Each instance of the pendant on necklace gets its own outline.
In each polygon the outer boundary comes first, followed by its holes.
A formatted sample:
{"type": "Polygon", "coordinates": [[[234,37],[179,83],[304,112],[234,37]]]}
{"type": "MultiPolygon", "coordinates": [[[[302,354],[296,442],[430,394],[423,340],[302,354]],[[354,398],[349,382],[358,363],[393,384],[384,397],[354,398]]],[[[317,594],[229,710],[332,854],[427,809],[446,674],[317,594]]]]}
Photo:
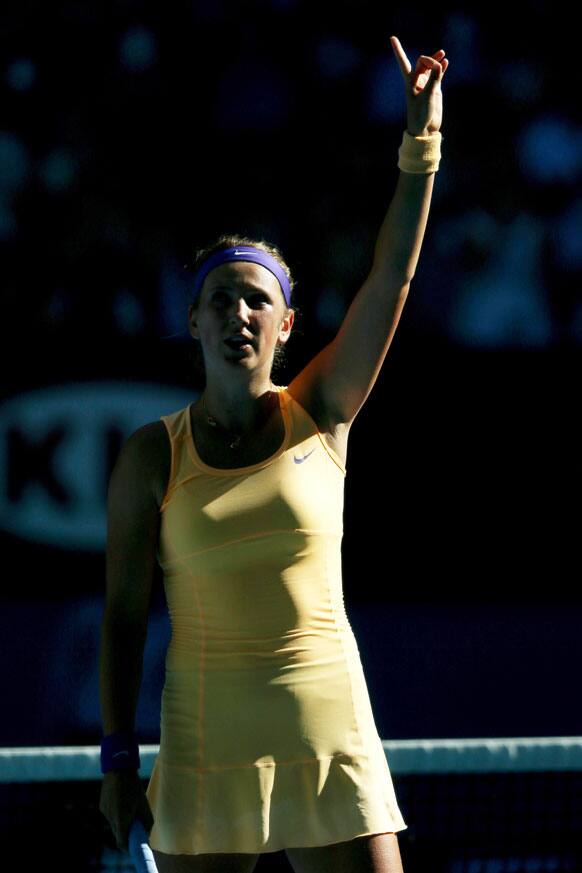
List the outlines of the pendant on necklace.
{"type": "MultiPolygon", "coordinates": [[[[241,435],[237,435],[234,439],[229,445],[231,449],[237,449],[241,440],[241,435]]],[[[209,424],[214,427],[217,427],[218,425],[217,421],[211,416],[207,413],[207,419],[209,424]]]]}
{"type": "MultiPolygon", "coordinates": [[[[218,422],[211,416],[206,407],[204,396],[202,393],[202,404],[204,408],[206,415],[207,420],[210,425],[214,427],[218,427],[218,422]]],[[[233,441],[229,443],[229,447],[234,450],[239,447],[240,442],[243,436],[239,434],[239,435],[235,437],[233,441]]]]}

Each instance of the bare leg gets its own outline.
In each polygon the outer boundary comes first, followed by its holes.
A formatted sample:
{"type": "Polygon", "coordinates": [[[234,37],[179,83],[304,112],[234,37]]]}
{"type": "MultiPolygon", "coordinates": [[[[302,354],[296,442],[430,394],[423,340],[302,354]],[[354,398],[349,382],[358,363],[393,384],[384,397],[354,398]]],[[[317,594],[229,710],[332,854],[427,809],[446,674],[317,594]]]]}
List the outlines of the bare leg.
{"type": "Polygon", "coordinates": [[[175,855],[163,853],[152,849],[153,856],[159,873],[252,873],[259,858],[259,854],[227,853],[214,853],[193,855],[183,854],[175,855]]]}
{"type": "Polygon", "coordinates": [[[286,854],[295,873],[403,873],[402,863],[396,832],[361,836],[349,841],[324,846],[293,848],[286,849],[286,854]]]}

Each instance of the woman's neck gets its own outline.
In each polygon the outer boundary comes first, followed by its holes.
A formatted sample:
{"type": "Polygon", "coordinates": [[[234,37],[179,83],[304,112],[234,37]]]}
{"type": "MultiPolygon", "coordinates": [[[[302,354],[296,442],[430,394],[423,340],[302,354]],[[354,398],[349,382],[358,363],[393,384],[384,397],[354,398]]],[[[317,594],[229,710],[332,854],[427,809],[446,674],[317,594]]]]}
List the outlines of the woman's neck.
{"type": "Polygon", "coordinates": [[[203,392],[204,406],[206,413],[212,416],[224,429],[238,433],[252,432],[260,428],[270,416],[274,407],[276,389],[271,380],[267,384],[260,387],[214,384],[207,383],[203,392]]]}

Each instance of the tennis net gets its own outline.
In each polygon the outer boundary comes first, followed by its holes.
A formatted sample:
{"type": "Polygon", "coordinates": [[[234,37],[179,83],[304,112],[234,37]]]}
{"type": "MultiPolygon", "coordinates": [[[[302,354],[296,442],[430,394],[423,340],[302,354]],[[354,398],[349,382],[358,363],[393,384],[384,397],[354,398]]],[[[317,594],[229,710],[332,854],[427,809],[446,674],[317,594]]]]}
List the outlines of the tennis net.
{"type": "MultiPolygon", "coordinates": [[[[582,737],[383,740],[400,807],[408,827],[398,835],[405,873],[582,873],[582,737]]],[[[133,871],[128,856],[118,850],[108,825],[99,810],[100,774],[99,746],[0,748],[0,829],[4,861],[25,870],[50,862],[62,873],[93,871],[133,871]]],[[[257,873],[291,870],[283,852],[263,854],[257,866],[257,873]]],[[[158,745],[140,745],[141,775],[146,785],[158,750],[158,745]]]]}

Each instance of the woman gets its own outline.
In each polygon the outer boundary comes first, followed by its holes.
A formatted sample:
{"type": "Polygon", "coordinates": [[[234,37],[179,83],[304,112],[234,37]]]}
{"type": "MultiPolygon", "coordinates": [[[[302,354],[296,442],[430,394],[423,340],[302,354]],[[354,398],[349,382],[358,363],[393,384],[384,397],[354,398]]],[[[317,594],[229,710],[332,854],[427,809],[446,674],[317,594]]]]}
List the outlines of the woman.
{"type": "Polygon", "coordinates": [[[337,336],[285,387],[271,382],[275,352],[289,340],[295,315],[290,272],[277,248],[242,237],[224,237],[197,258],[188,328],[202,352],[206,384],[199,401],[136,431],[124,445],[111,477],[108,501],[107,594],[102,633],[101,684],[103,722],[101,807],[121,848],[127,848],[129,824],[135,815],[145,823],[159,873],[253,870],[260,853],[284,849],[296,873],[398,873],[402,868],[396,832],[405,829],[368,698],[357,646],[343,607],[340,554],[346,453],[349,428],[373,387],[393,336],[418,262],[440,150],[442,107],[440,84],[448,64],[443,51],[419,58],[414,72],[396,36],[390,39],[406,84],[408,125],[399,154],[400,177],[377,242],[372,270],[348,310],[337,336]],[[145,795],[138,775],[139,755],[134,723],[155,560],[161,564],[172,627],[163,692],[160,751],[145,795]]]}

